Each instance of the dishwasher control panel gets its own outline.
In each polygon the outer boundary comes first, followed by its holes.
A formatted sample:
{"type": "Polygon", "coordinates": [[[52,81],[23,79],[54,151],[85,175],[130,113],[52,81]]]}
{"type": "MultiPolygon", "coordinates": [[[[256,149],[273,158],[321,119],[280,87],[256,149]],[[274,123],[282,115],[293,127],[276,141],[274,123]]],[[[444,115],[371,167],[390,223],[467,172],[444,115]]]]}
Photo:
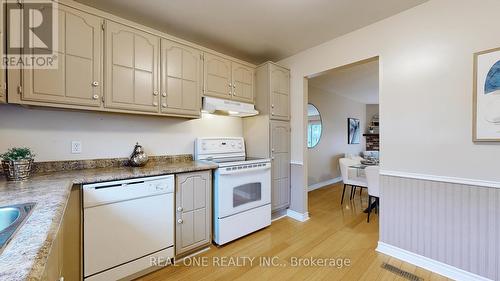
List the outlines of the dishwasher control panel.
{"type": "Polygon", "coordinates": [[[153,177],[129,179],[125,180],[83,185],[83,207],[88,208],[97,206],[107,204],[139,198],[164,194],[174,192],[175,184],[174,175],[169,175],[165,176],[157,176],[153,177]]]}

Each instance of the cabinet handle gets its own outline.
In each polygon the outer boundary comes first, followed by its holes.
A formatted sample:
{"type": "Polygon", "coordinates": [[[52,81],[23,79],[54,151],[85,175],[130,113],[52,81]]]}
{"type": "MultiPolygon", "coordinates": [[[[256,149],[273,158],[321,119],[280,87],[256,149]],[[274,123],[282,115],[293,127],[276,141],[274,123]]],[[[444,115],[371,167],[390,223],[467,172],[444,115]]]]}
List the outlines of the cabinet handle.
{"type": "Polygon", "coordinates": [[[94,94],[92,98],[95,100],[98,100],[99,99],[99,95],[95,94],[95,96],[94,94]]]}
{"type": "Polygon", "coordinates": [[[183,210],[183,208],[182,207],[178,207],[177,210],[177,211],[182,212],[183,210]]]}
{"type": "Polygon", "coordinates": [[[158,96],[158,91],[154,91],[153,94],[154,96],[158,96]]]}
{"type": "Polygon", "coordinates": [[[165,92],[163,92],[162,95],[162,97],[167,97],[167,93],[165,92]]]}
{"type": "Polygon", "coordinates": [[[92,84],[93,87],[95,87],[99,86],[99,82],[97,81],[93,81],[92,84]]]}
{"type": "Polygon", "coordinates": [[[178,219],[177,221],[180,225],[181,223],[182,225],[183,221],[182,219],[178,219]]]}
{"type": "Polygon", "coordinates": [[[158,102],[153,102],[154,107],[155,106],[158,106],[158,102]]]}

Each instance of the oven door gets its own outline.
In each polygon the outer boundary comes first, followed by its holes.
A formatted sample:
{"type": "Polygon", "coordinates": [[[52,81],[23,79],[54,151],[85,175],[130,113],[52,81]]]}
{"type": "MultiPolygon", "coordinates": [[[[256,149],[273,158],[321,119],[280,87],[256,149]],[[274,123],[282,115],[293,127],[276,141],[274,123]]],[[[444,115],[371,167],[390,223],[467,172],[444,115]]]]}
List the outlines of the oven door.
{"type": "Polygon", "coordinates": [[[215,214],[217,218],[222,218],[271,203],[271,163],[263,163],[239,167],[233,170],[233,167],[223,168],[219,168],[216,173],[215,198],[215,214]]]}

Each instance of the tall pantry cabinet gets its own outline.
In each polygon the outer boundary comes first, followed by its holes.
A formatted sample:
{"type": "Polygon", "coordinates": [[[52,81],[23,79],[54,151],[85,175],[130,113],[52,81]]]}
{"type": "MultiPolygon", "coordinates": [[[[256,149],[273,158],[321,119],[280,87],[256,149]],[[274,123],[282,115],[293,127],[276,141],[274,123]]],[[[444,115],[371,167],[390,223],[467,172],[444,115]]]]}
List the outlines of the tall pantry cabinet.
{"type": "Polygon", "coordinates": [[[288,208],[290,204],[290,126],[289,122],[290,118],[290,70],[271,62],[267,62],[256,68],[256,108],[261,113],[257,116],[244,118],[244,135],[246,142],[246,147],[247,155],[254,157],[258,157],[271,158],[272,162],[272,208],[273,212],[282,210],[288,208]]]}

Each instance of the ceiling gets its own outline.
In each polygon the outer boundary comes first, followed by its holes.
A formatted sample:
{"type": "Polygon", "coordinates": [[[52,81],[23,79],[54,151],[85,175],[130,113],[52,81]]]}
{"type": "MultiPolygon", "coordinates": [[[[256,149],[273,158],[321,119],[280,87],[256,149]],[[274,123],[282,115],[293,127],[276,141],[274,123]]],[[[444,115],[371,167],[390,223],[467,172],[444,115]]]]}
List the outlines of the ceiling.
{"type": "Polygon", "coordinates": [[[269,60],[277,61],[314,46],[396,14],[427,1],[427,0],[267,0],[141,0],[75,0],[77,1],[159,30],[232,56],[255,63],[259,63],[269,60]]]}
{"type": "Polygon", "coordinates": [[[342,67],[325,72],[318,76],[309,79],[308,83],[312,86],[323,90],[327,92],[336,94],[364,104],[379,104],[379,67],[378,60],[373,60],[368,62],[355,64],[350,66],[342,67]]]}

